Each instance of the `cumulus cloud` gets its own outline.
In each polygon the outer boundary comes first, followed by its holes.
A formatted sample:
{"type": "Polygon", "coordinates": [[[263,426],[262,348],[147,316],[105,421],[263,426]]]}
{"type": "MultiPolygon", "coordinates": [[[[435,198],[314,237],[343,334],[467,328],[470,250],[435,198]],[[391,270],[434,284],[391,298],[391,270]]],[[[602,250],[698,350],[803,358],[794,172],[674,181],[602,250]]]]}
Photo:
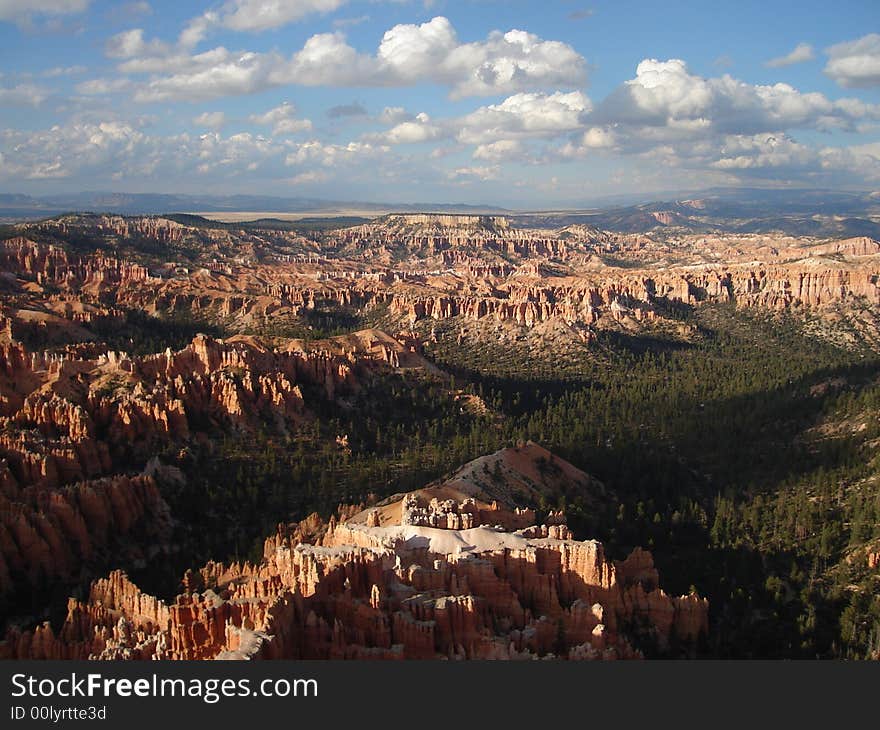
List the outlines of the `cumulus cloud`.
{"type": "Polygon", "coordinates": [[[716,78],[704,78],[691,73],[684,61],[677,59],[663,60],[647,59],[638,64],[635,78],[628,81],[609,95],[596,110],[593,119],[597,122],[643,128],[652,139],[671,139],[721,133],[748,134],[791,128],[853,127],[854,123],[865,116],[875,118],[880,117],[880,106],[862,104],[856,100],[830,100],[821,93],[803,93],[788,84],[751,85],[726,75],[716,78]]]}
{"type": "Polygon", "coordinates": [[[851,178],[861,179],[871,183],[880,182],[880,143],[875,142],[861,145],[854,145],[847,147],[827,147],[818,151],[823,171],[837,171],[851,178]]]}
{"type": "Polygon", "coordinates": [[[439,139],[447,134],[443,127],[433,123],[429,115],[425,113],[418,113],[413,119],[399,122],[386,132],[373,136],[373,139],[394,145],[420,143],[439,139]]]}
{"type": "Polygon", "coordinates": [[[285,157],[285,164],[290,166],[313,165],[317,164],[326,167],[335,167],[341,165],[349,165],[384,157],[390,153],[390,147],[362,142],[351,142],[346,145],[328,144],[315,140],[296,145],[294,150],[285,157]]]}
{"type": "Polygon", "coordinates": [[[239,181],[242,176],[260,176],[265,179],[283,180],[290,177],[291,172],[284,158],[299,146],[284,138],[272,139],[262,135],[243,132],[226,135],[213,131],[198,135],[187,134],[151,135],[133,123],[119,120],[102,121],[74,121],[46,129],[31,131],[9,129],[0,131],[0,153],[3,157],[0,179],[82,178],[92,181],[133,180],[140,182],[149,179],[161,181],[174,177],[198,178],[203,175],[212,182],[225,178],[239,181]]]}
{"type": "Polygon", "coordinates": [[[178,39],[179,44],[184,48],[191,49],[200,43],[219,22],[219,18],[216,12],[209,11],[204,14],[190,20],[181,32],[178,39]]]}
{"type": "Polygon", "coordinates": [[[523,158],[524,153],[523,146],[519,140],[512,140],[506,139],[490,143],[477,146],[473,154],[474,159],[482,160],[492,162],[501,162],[523,158]]]}
{"type": "Polygon", "coordinates": [[[552,136],[582,128],[586,116],[592,108],[589,98],[579,90],[570,93],[556,92],[552,94],[540,93],[519,93],[508,97],[500,103],[479,108],[459,121],[458,139],[464,143],[473,144],[490,143],[503,138],[552,136]]]}
{"type": "MultiPolygon", "coordinates": [[[[218,47],[193,55],[180,50],[160,47],[159,52],[149,54],[124,60],[117,67],[119,71],[125,74],[155,74],[170,73],[177,78],[187,78],[201,74],[210,74],[215,70],[222,71],[223,67],[236,62],[244,63],[254,59],[254,54],[235,54],[222,47],[218,47]]],[[[157,86],[162,86],[164,81],[162,76],[156,76],[157,86]]],[[[149,91],[149,87],[142,86],[139,91],[143,93],[149,91]]],[[[260,63],[261,73],[265,73],[264,64],[260,63]]]]}
{"type": "MultiPolygon", "coordinates": [[[[169,76],[157,77],[138,89],[134,96],[135,101],[146,102],[165,101],[175,99],[194,101],[208,100],[220,97],[247,94],[266,87],[266,78],[269,68],[265,57],[254,53],[233,54],[222,47],[190,58],[181,65],[183,70],[169,76]]],[[[147,71],[155,65],[165,66],[166,61],[160,58],[153,64],[147,59],[142,62],[139,70],[147,71]]]]}
{"type": "Polygon", "coordinates": [[[459,146],[448,149],[460,149],[462,145],[474,145],[474,158],[495,162],[529,159],[529,146],[525,143],[531,140],[549,140],[584,128],[585,120],[592,107],[589,98],[581,92],[521,93],[508,96],[501,103],[480,107],[466,116],[436,119],[425,113],[413,115],[402,108],[386,108],[377,120],[389,128],[382,132],[365,134],[362,139],[368,142],[380,142],[391,146],[455,139],[459,146]]]}
{"type": "Polygon", "coordinates": [[[344,4],[347,0],[297,0],[293,2],[281,0],[235,0],[224,7],[221,21],[223,25],[233,30],[257,32],[280,27],[299,20],[311,14],[332,12],[344,4]]]}
{"type": "Polygon", "coordinates": [[[493,31],[486,40],[463,44],[459,42],[454,28],[447,18],[439,16],[421,25],[404,24],[396,26],[385,33],[378,49],[377,59],[383,75],[404,82],[428,79],[451,86],[452,97],[458,97],[507,93],[542,86],[578,86],[586,81],[586,65],[583,57],[567,44],[557,41],[547,41],[523,30],[493,31]]]}
{"type": "Polygon", "coordinates": [[[408,113],[404,107],[385,107],[379,116],[379,121],[384,124],[391,125],[399,123],[405,120],[413,119],[415,117],[408,113]]]}
{"type": "Polygon", "coordinates": [[[825,49],[829,59],[824,69],[825,73],[841,85],[846,87],[863,88],[880,86],[880,34],[872,33],[855,40],[837,44],[825,49]]]}
{"type": "Polygon", "coordinates": [[[764,65],[771,68],[784,67],[812,60],[815,58],[814,48],[808,43],[799,43],[791,52],[783,56],[774,58],[767,61],[764,65]]]}
{"type": "Polygon", "coordinates": [[[381,85],[374,60],[368,56],[360,54],[346,42],[345,36],[340,32],[318,34],[310,37],[301,50],[292,55],[286,62],[275,65],[267,79],[271,85],[297,84],[307,86],[362,86],[381,85]]]}
{"type": "MultiPolygon", "coordinates": [[[[659,168],[674,166],[688,170],[724,173],[729,181],[731,175],[824,174],[832,169],[840,172],[842,163],[831,169],[815,147],[798,142],[789,132],[801,129],[856,131],[880,118],[880,106],[852,98],[832,100],[820,93],[804,93],[787,84],[752,85],[727,75],[707,79],[691,73],[684,61],[647,59],[637,66],[635,77],[626,82],[595,107],[582,91],[518,92],[459,117],[434,118],[424,114],[412,115],[402,108],[387,108],[374,120],[386,126],[385,131],[363,135],[362,141],[392,146],[451,139],[458,143],[428,155],[433,159],[470,146],[473,159],[486,162],[485,171],[509,162],[548,164],[606,154],[640,157],[659,168]]],[[[450,178],[460,181],[477,179],[472,168],[462,168],[450,178]]],[[[872,169],[868,152],[859,157],[863,170],[872,169]]],[[[838,151],[836,160],[847,157],[838,151]]]]}
{"type": "Polygon", "coordinates": [[[34,131],[5,130],[0,137],[0,143],[4,148],[4,164],[0,174],[7,178],[41,179],[62,178],[78,173],[88,173],[96,169],[105,168],[110,172],[120,168],[144,139],[143,133],[128,124],[112,121],[97,123],[76,123],[65,126],[55,126],[50,129],[34,131]]]}
{"type": "Polygon", "coordinates": [[[164,43],[158,40],[145,41],[143,29],[137,28],[121,32],[111,37],[105,45],[105,54],[111,58],[126,59],[144,56],[163,55],[168,53],[169,47],[164,43]]]}
{"type": "Polygon", "coordinates": [[[245,94],[283,85],[377,87],[435,83],[449,87],[452,98],[509,93],[545,87],[577,87],[586,81],[586,61],[566,43],[545,40],[524,31],[493,32],[483,41],[461,44],[451,23],[444,17],[437,17],[420,25],[400,24],[385,32],[375,55],[360,53],[349,44],[341,32],[315,34],[306,40],[302,48],[286,58],[278,53],[232,53],[221,47],[193,56],[180,52],[203,37],[203,28],[190,24],[182,34],[176,51],[158,41],[145,41],[139,28],[114,36],[106,47],[109,56],[125,60],[118,68],[124,73],[145,73],[162,74],[147,81],[136,97],[142,101],[160,101],[176,99],[205,99],[234,93],[245,94]]]}
{"type": "Polygon", "coordinates": [[[312,129],[312,124],[310,120],[296,118],[296,109],[294,105],[288,102],[284,103],[261,114],[251,116],[249,120],[258,125],[272,127],[272,135],[281,136],[294,134],[312,129]]]}
{"type": "Polygon", "coordinates": [[[257,33],[279,28],[313,14],[332,12],[345,4],[348,0],[229,0],[217,10],[209,10],[202,14],[191,19],[186,25],[179,38],[180,45],[186,48],[192,48],[203,40],[214,28],[224,28],[236,31],[257,33]]]}
{"type": "Polygon", "coordinates": [[[742,170],[766,168],[791,167],[795,166],[802,167],[809,164],[814,158],[815,152],[785,135],[753,135],[751,136],[732,136],[725,139],[718,153],[720,157],[709,165],[720,170],[742,170]]]}
{"type": "Polygon", "coordinates": [[[210,129],[218,129],[225,125],[226,119],[225,113],[221,111],[207,112],[207,111],[193,118],[193,123],[198,126],[210,129]]]}
{"type": "MultiPolygon", "coordinates": [[[[787,84],[751,85],[726,75],[707,79],[691,73],[683,61],[646,59],[638,65],[635,76],[616,89],[591,112],[579,116],[583,125],[568,136],[568,140],[546,150],[543,159],[550,163],[610,152],[644,158],[653,168],[674,167],[697,171],[715,171],[729,175],[823,179],[843,173],[845,159],[856,168],[854,153],[845,148],[829,148],[824,152],[796,140],[790,132],[800,129],[857,131],[862,125],[880,119],[880,106],[852,98],[832,100],[820,93],[804,93],[787,84]]],[[[868,180],[876,168],[868,150],[859,154],[859,175],[868,180]]]]}
{"type": "Polygon", "coordinates": [[[592,127],[585,132],[580,139],[582,146],[587,149],[610,149],[614,148],[617,142],[617,136],[613,129],[597,127],[592,127]]]}
{"type": "Polygon", "coordinates": [[[618,135],[613,128],[605,127],[591,127],[581,134],[575,136],[560,147],[549,150],[546,156],[547,161],[571,160],[585,157],[598,152],[606,152],[610,151],[623,152],[618,135]]]}

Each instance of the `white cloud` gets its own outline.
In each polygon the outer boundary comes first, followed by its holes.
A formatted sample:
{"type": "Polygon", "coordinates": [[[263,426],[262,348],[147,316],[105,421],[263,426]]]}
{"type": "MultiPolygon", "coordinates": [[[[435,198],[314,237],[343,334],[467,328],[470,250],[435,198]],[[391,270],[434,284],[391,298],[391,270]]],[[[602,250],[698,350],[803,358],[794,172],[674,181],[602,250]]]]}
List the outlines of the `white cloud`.
{"type": "Polygon", "coordinates": [[[732,136],[727,138],[718,153],[720,157],[709,165],[721,170],[746,170],[760,168],[769,168],[803,166],[807,165],[815,159],[814,151],[784,135],[755,135],[751,136],[732,136]]]}
{"type": "Polygon", "coordinates": [[[363,86],[382,85],[374,59],[358,53],[355,49],[348,45],[343,34],[338,32],[313,35],[307,40],[302,49],[294,54],[285,62],[277,64],[268,77],[268,82],[272,85],[297,84],[307,86],[363,86]]]}
{"type": "Polygon", "coordinates": [[[377,138],[391,144],[403,144],[420,143],[438,139],[446,135],[443,128],[433,123],[428,115],[420,112],[413,120],[404,121],[397,124],[377,138]]]}
{"type": "Polygon", "coordinates": [[[397,25],[385,33],[378,49],[377,58],[383,77],[409,83],[428,79],[451,86],[453,97],[509,93],[541,86],[575,86],[583,84],[587,77],[585,60],[570,45],[557,41],[547,41],[521,30],[512,30],[505,33],[493,31],[485,41],[461,44],[452,25],[447,18],[439,16],[421,25],[397,25]]]}
{"type": "Polygon", "coordinates": [[[226,96],[248,94],[265,87],[269,66],[265,57],[250,52],[235,56],[221,47],[192,58],[191,67],[173,75],[154,79],[138,90],[133,98],[137,101],[152,102],[179,99],[194,101],[206,100],[226,96]]]}
{"type": "Polygon", "coordinates": [[[40,179],[68,177],[76,173],[86,173],[101,166],[115,170],[122,160],[135,150],[144,137],[141,132],[127,124],[110,121],[98,123],[76,123],[66,126],[55,126],[50,129],[32,132],[6,130],[0,139],[5,159],[2,176],[8,178],[40,179]]]}
{"type": "Polygon", "coordinates": [[[48,97],[49,92],[46,88],[27,83],[23,83],[12,87],[0,88],[0,104],[6,104],[12,106],[38,106],[48,97]]]}
{"type": "Polygon", "coordinates": [[[581,138],[581,142],[584,147],[588,149],[611,149],[617,144],[617,137],[613,129],[598,127],[592,127],[585,132],[581,138]]]}
{"type": "Polygon", "coordinates": [[[191,48],[198,44],[215,28],[224,28],[236,31],[251,32],[261,32],[279,28],[302,19],[313,14],[332,12],[345,4],[348,0],[230,0],[217,10],[210,10],[191,19],[180,34],[179,43],[183,48],[191,48]]]}
{"type": "MultiPolygon", "coordinates": [[[[223,47],[218,47],[195,55],[164,48],[161,52],[128,59],[120,63],[117,68],[123,74],[158,74],[171,72],[173,75],[184,78],[204,72],[208,72],[241,58],[252,58],[254,54],[241,54],[237,56],[223,47]]],[[[162,77],[158,77],[158,81],[162,82],[162,77]]],[[[142,87],[142,92],[149,87],[142,87]]]]}
{"type": "Polygon", "coordinates": [[[485,182],[499,179],[500,173],[500,166],[496,165],[490,166],[480,166],[460,167],[450,171],[448,175],[449,179],[464,184],[469,184],[478,181],[485,182]]]}
{"type": "Polygon", "coordinates": [[[805,43],[799,43],[791,52],[783,56],[768,60],[764,65],[771,68],[783,67],[812,60],[816,57],[812,45],[805,43]]]}
{"type": "Polygon", "coordinates": [[[295,145],[295,149],[286,156],[285,163],[290,166],[317,164],[327,167],[333,167],[343,164],[347,165],[387,156],[390,151],[390,147],[361,142],[351,142],[346,145],[326,144],[316,140],[306,142],[295,145]]]}
{"type": "MultiPolygon", "coordinates": [[[[754,176],[784,179],[812,180],[826,183],[859,181],[873,183],[880,181],[880,143],[874,143],[844,147],[827,147],[816,149],[800,143],[784,134],[767,134],[769,135],[734,136],[726,138],[719,151],[714,151],[715,159],[707,163],[710,168],[734,174],[740,177],[754,176]]],[[[700,156],[692,163],[698,167],[704,160],[700,156]]]]}
{"type": "Polygon", "coordinates": [[[523,146],[519,140],[500,140],[492,143],[479,145],[475,150],[472,158],[492,162],[502,162],[514,159],[521,159],[524,153],[523,146]]]}
{"type": "Polygon", "coordinates": [[[540,93],[519,93],[508,97],[498,104],[481,107],[460,120],[459,141],[470,144],[490,143],[505,138],[530,136],[535,137],[547,137],[583,128],[585,117],[593,107],[589,98],[579,90],[570,93],[556,92],[552,94],[540,93]]]}
{"type": "Polygon", "coordinates": [[[880,86],[880,33],[871,33],[856,40],[840,43],[826,49],[829,59],[824,69],[825,73],[842,86],[862,88],[880,86]]]}
{"type": "Polygon", "coordinates": [[[169,51],[169,47],[161,41],[155,39],[148,42],[144,40],[144,31],[140,27],[116,34],[109,39],[105,46],[105,54],[111,58],[128,59],[148,55],[166,55],[169,51]]]}
{"type": "Polygon", "coordinates": [[[218,132],[211,132],[200,136],[197,141],[186,146],[185,151],[189,156],[191,161],[197,162],[196,171],[202,174],[229,173],[239,171],[253,172],[259,168],[262,163],[276,155],[283,148],[271,140],[259,135],[253,135],[244,131],[224,137],[218,132]]]}
{"type": "Polygon", "coordinates": [[[332,12],[344,4],[347,0],[297,0],[293,2],[284,0],[234,0],[225,6],[221,21],[223,25],[233,30],[257,32],[280,27],[299,20],[311,14],[332,12]]]}
{"type": "Polygon", "coordinates": [[[253,123],[264,126],[271,126],[273,135],[278,136],[288,135],[312,129],[312,122],[307,119],[296,119],[296,107],[287,101],[282,104],[260,115],[253,115],[249,118],[253,123]]]}
{"type": "Polygon", "coordinates": [[[406,24],[397,25],[385,32],[377,52],[378,63],[392,75],[402,80],[412,82],[432,75],[448,58],[452,51],[458,47],[456,32],[447,18],[440,16],[420,25],[406,24]]]}
{"type": "Polygon", "coordinates": [[[389,125],[397,124],[403,121],[413,119],[413,115],[409,114],[403,107],[385,107],[379,117],[379,121],[384,124],[389,125]]]}
{"type": "Polygon", "coordinates": [[[802,93],[788,84],[751,85],[726,75],[716,78],[704,78],[690,73],[685,62],[675,58],[665,61],[647,59],[638,64],[636,78],[628,81],[609,95],[596,110],[592,120],[603,126],[613,124],[628,126],[631,130],[641,128],[639,134],[645,141],[670,140],[723,133],[736,134],[749,134],[793,128],[852,127],[857,120],[865,117],[880,118],[880,105],[862,105],[856,100],[830,100],[821,93],[802,93]]]}
{"type": "Polygon", "coordinates": [[[90,96],[116,93],[127,90],[131,86],[131,82],[127,79],[123,77],[111,78],[113,79],[101,78],[92,79],[80,83],[75,86],[76,93],[90,96]]]}
{"type": "Polygon", "coordinates": [[[219,22],[218,16],[214,11],[209,11],[204,14],[190,20],[181,32],[179,36],[178,41],[181,47],[189,49],[194,47],[204,39],[215,25],[219,22]]]}
{"type": "Polygon", "coordinates": [[[316,34],[308,38],[301,49],[286,58],[276,52],[262,53],[245,52],[233,54],[221,47],[192,57],[182,51],[204,38],[205,28],[193,21],[182,32],[176,52],[158,41],[145,41],[139,28],[113,36],[106,48],[109,56],[126,60],[118,68],[123,73],[169,74],[150,79],[135,97],[142,102],[178,99],[204,99],[231,94],[245,94],[283,85],[374,87],[435,83],[449,87],[451,97],[511,93],[549,86],[576,87],[585,82],[586,62],[568,44],[544,40],[523,31],[492,32],[485,41],[461,44],[449,20],[440,16],[420,25],[396,25],[385,33],[375,55],[360,53],[349,44],[341,32],[316,34]]]}
{"type": "Polygon", "coordinates": [[[90,0],[28,0],[24,3],[20,0],[0,0],[0,21],[9,21],[22,22],[34,15],[66,15],[84,12],[90,4],[90,0]]]}
{"type": "Polygon", "coordinates": [[[218,129],[225,125],[226,119],[225,113],[221,111],[215,111],[213,112],[205,112],[193,118],[193,123],[198,126],[210,129],[218,129]]]}
{"type": "MultiPolygon", "coordinates": [[[[116,119],[99,121],[73,121],[38,130],[0,129],[0,181],[48,179],[68,179],[91,185],[133,183],[139,186],[178,180],[190,180],[194,186],[221,185],[227,180],[239,186],[244,180],[303,185],[335,179],[345,184],[356,182],[374,188],[377,179],[396,180],[402,173],[401,161],[388,146],[361,142],[334,144],[319,141],[297,142],[283,136],[275,138],[248,132],[225,134],[215,131],[198,134],[152,134],[138,123],[116,119]]],[[[411,181],[416,174],[431,174],[421,166],[406,168],[403,178],[411,181]]]]}
{"type": "Polygon", "coordinates": [[[849,178],[861,179],[871,183],[880,182],[880,142],[871,143],[846,147],[829,147],[821,149],[819,153],[823,170],[828,171],[838,171],[849,178]]]}
{"type": "Polygon", "coordinates": [[[379,122],[390,127],[384,132],[365,134],[362,140],[393,145],[421,143],[453,138],[462,145],[477,145],[474,157],[493,161],[510,160],[524,157],[527,147],[520,141],[528,139],[552,139],[584,128],[584,121],[592,106],[590,101],[581,91],[545,93],[520,93],[509,96],[500,103],[482,107],[464,116],[456,118],[435,119],[424,113],[412,115],[402,108],[386,108],[378,118],[379,122]]]}

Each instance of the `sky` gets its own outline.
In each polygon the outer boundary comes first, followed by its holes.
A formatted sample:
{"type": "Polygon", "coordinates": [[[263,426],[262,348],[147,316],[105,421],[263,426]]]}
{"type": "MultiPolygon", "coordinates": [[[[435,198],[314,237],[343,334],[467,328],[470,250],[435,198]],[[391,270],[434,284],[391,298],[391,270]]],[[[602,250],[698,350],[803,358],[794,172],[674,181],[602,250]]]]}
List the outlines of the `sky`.
{"type": "Polygon", "coordinates": [[[717,186],[880,189],[880,5],[877,0],[719,3],[546,0],[233,0],[210,3],[189,1],[0,0],[0,191],[35,195],[82,191],[249,194],[376,202],[489,204],[523,208],[578,206],[608,196],[700,190],[717,186]]]}

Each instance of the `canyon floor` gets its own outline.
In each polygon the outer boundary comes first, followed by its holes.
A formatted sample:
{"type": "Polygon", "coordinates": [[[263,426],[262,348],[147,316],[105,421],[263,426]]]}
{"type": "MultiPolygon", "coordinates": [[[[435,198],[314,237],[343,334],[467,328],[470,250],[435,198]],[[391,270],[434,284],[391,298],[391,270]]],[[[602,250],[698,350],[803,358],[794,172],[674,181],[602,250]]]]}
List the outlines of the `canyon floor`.
{"type": "Polygon", "coordinates": [[[638,229],[604,230],[576,217],[392,214],[363,219],[209,220],[196,216],[66,215],[0,229],[0,644],[0,658],[435,658],[880,657],[880,243],[872,238],[694,229],[669,212],[653,211],[638,229]]]}

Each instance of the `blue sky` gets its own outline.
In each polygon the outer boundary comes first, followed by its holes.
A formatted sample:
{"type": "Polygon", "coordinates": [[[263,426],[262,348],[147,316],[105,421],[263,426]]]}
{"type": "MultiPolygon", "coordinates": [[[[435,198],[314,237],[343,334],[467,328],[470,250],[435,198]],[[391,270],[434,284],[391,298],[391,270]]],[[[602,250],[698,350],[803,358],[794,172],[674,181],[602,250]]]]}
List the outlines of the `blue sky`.
{"type": "Polygon", "coordinates": [[[249,193],[390,202],[470,202],[522,207],[577,206],[606,195],[695,190],[717,185],[841,187],[880,190],[880,9],[875,2],[592,2],[499,0],[221,0],[217,3],[77,0],[0,1],[0,191],[36,194],[82,190],[142,192],[249,193]]]}

